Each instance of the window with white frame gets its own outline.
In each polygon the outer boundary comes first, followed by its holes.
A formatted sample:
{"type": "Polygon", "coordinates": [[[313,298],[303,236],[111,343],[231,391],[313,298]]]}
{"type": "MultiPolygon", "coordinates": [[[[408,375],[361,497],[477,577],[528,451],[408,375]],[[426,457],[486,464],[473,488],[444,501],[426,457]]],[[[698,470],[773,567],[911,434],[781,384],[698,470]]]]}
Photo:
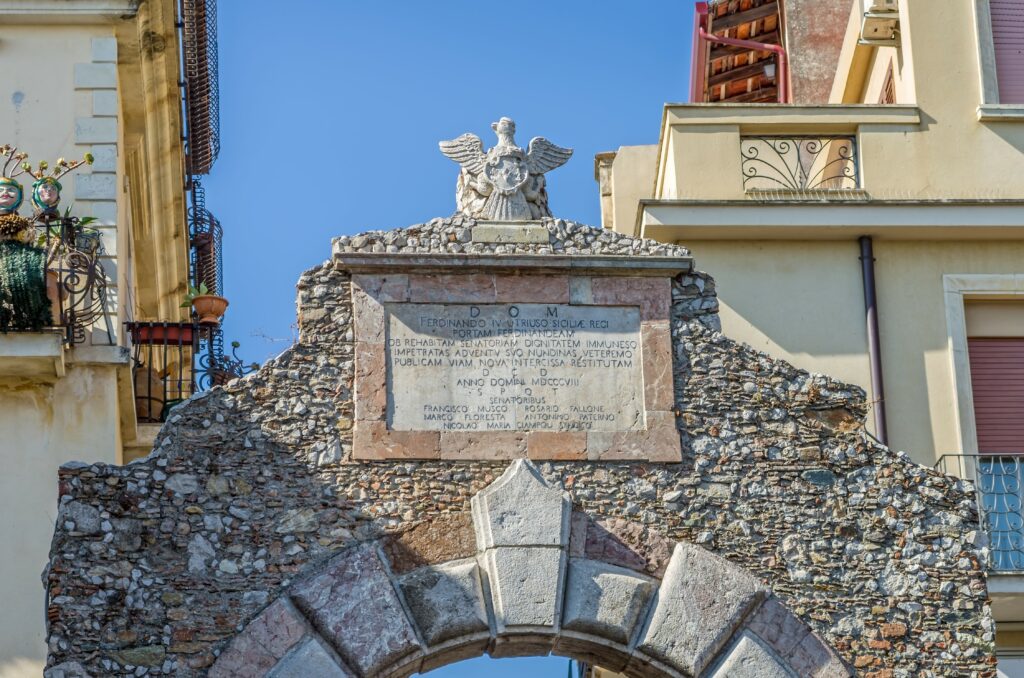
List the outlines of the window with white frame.
{"type": "Polygon", "coordinates": [[[982,100],[978,115],[982,120],[1021,116],[1024,111],[1024,0],[975,0],[980,72],[982,88],[982,100]]]}
{"type": "Polygon", "coordinates": [[[1000,103],[1009,104],[1024,104],[1024,0],[989,0],[990,18],[996,76],[1000,103]]]}

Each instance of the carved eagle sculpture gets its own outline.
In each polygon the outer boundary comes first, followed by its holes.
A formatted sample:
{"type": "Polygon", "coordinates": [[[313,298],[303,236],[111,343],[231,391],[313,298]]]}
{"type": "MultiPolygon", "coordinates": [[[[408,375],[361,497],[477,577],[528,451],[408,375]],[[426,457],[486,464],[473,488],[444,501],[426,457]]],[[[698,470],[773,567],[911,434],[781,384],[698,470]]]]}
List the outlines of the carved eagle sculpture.
{"type": "Polygon", "coordinates": [[[504,221],[528,221],[552,216],[548,208],[544,174],[564,164],[572,156],[572,149],[562,148],[542,137],[533,137],[526,152],[514,142],[515,123],[506,116],[491,125],[498,138],[498,144],[485,152],[481,139],[473,133],[466,133],[453,140],[439,142],[441,153],[461,165],[456,191],[458,212],[477,219],[504,221]]]}

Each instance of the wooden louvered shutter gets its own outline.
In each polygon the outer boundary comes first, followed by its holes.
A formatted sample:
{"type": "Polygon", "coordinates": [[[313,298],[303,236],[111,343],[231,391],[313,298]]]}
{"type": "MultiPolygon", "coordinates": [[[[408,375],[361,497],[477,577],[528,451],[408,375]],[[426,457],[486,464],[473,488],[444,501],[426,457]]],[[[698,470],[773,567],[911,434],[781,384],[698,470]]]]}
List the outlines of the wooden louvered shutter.
{"type": "Polygon", "coordinates": [[[999,102],[1006,104],[1024,104],[1024,0],[990,0],[990,5],[993,41],[995,50],[996,72],[999,90],[999,102]]]}
{"type": "Polygon", "coordinates": [[[979,452],[983,454],[1004,453],[1024,453],[1024,337],[1004,338],[968,338],[971,378],[979,452]]]}

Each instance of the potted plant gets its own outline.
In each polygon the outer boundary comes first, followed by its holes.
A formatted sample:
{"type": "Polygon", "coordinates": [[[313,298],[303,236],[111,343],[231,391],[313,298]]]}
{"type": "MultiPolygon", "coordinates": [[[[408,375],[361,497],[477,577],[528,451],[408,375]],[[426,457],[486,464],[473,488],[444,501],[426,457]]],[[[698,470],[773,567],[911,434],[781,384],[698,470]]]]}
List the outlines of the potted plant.
{"type": "Polygon", "coordinates": [[[200,283],[198,288],[189,285],[187,293],[181,307],[191,306],[199,316],[199,323],[218,324],[223,316],[228,305],[228,300],[221,296],[210,294],[208,288],[204,283],[200,283]]]}

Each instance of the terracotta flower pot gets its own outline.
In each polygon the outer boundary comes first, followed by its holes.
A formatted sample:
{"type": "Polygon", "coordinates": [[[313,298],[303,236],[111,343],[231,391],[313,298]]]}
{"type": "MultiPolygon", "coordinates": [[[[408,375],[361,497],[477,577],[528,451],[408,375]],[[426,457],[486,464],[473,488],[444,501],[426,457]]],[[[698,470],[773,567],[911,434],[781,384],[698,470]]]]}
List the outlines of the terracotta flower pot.
{"type": "Polygon", "coordinates": [[[225,312],[228,305],[228,300],[223,297],[215,295],[201,295],[193,298],[192,304],[194,309],[200,317],[200,323],[220,324],[219,323],[225,312]]]}

